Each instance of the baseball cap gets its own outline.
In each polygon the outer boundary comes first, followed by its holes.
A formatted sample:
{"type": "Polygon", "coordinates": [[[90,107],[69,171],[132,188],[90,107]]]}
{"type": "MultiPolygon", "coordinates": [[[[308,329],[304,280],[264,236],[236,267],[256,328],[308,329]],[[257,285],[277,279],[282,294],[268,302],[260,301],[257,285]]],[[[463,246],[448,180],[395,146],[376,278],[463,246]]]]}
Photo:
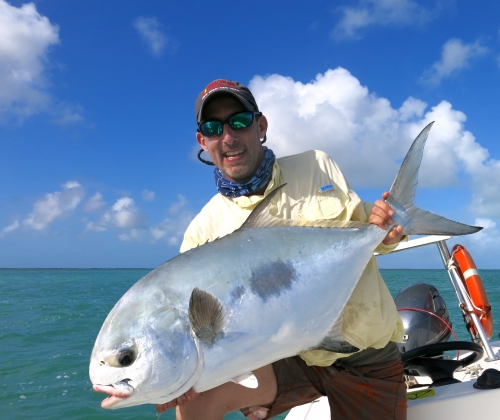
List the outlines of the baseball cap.
{"type": "Polygon", "coordinates": [[[223,79],[217,79],[206,86],[204,90],[199,94],[195,102],[195,114],[198,125],[202,119],[203,108],[208,99],[224,94],[232,95],[242,103],[248,111],[254,111],[259,112],[259,110],[254,97],[247,87],[236,81],[231,81],[223,79]]]}

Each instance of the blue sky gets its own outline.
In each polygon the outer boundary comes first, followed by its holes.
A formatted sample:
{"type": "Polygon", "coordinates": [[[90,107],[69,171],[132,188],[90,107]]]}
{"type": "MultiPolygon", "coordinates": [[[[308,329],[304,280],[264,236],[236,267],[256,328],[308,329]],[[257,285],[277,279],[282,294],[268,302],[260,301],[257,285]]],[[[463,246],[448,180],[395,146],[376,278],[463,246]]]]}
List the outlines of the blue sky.
{"type": "MultiPolygon", "coordinates": [[[[216,77],[237,80],[250,86],[269,122],[268,144],[279,157],[315,148],[327,151],[339,164],[353,187],[365,201],[373,201],[388,189],[412,140],[428,122],[435,120],[423,160],[417,198],[417,205],[458,221],[486,227],[481,233],[458,240],[468,247],[480,268],[500,268],[500,117],[500,2],[492,0],[475,2],[391,0],[329,1],[255,1],[251,2],[155,0],[148,1],[44,0],[28,3],[0,0],[0,267],[154,267],[176,255],[187,224],[216,191],[211,168],[196,161],[194,101],[199,92],[216,77]]],[[[379,258],[381,267],[438,268],[441,263],[434,248],[379,258]]]]}

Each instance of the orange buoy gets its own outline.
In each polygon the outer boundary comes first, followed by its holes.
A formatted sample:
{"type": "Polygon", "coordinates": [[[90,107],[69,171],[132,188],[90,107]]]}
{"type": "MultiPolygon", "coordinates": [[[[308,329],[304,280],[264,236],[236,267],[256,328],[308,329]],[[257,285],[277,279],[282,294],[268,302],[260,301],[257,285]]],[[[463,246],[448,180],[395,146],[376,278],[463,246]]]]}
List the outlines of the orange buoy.
{"type": "MultiPolygon", "coordinates": [[[[461,278],[468,292],[470,298],[474,307],[473,311],[478,317],[488,339],[492,337],[494,329],[493,317],[490,304],[480,276],[473,260],[466,248],[458,244],[453,247],[452,255],[458,267],[461,278]]],[[[471,329],[475,336],[478,336],[475,326],[472,323],[467,327],[471,329]]]]}

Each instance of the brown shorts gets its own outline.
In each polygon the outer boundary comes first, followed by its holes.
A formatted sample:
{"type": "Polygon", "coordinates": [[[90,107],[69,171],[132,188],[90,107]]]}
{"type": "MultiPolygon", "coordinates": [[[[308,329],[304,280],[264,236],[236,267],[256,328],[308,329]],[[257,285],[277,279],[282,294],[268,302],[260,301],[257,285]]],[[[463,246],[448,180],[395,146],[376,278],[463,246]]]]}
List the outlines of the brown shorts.
{"type": "Polygon", "coordinates": [[[405,420],[407,411],[406,390],[403,368],[400,360],[371,364],[354,368],[338,361],[334,365],[326,367],[308,366],[300,357],[296,356],[275,362],[272,365],[277,378],[277,398],[271,406],[257,406],[240,409],[247,418],[254,420],[269,419],[294,407],[313,401],[322,396],[327,396],[330,406],[331,418],[336,420],[355,419],[370,419],[405,420]]]}

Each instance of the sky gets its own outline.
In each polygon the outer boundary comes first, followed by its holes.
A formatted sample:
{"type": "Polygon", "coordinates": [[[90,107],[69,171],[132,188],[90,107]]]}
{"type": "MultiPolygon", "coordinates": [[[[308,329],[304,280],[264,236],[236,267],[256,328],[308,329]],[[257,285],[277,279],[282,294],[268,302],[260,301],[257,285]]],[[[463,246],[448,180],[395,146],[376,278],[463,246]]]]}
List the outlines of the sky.
{"type": "MultiPolygon", "coordinates": [[[[43,0],[31,2],[0,0],[0,267],[23,268],[103,268],[154,267],[177,255],[186,226],[216,192],[212,168],[196,160],[194,101],[201,90],[214,79],[225,78],[249,85],[269,123],[267,144],[279,157],[314,149],[324,150],[338,163],[354,190],[366,201],[374,201],[388,190],[414,137],[431,121],[435,121],[424,152],[416,198],[417,206],[461,222],[485,227],[480,233],[447,241],[450,247],[457,242],[467,246],[479,268],[500,269],[500,2],[495,0],[465,1],[368,0],[338,1],[257,0],[250,2],[185,0],[113,1],[91,0],[43,0]]],[[[381,268],[439,268],[443,266],[434,245],[425,248],[378,258],[381,268]]]]}

